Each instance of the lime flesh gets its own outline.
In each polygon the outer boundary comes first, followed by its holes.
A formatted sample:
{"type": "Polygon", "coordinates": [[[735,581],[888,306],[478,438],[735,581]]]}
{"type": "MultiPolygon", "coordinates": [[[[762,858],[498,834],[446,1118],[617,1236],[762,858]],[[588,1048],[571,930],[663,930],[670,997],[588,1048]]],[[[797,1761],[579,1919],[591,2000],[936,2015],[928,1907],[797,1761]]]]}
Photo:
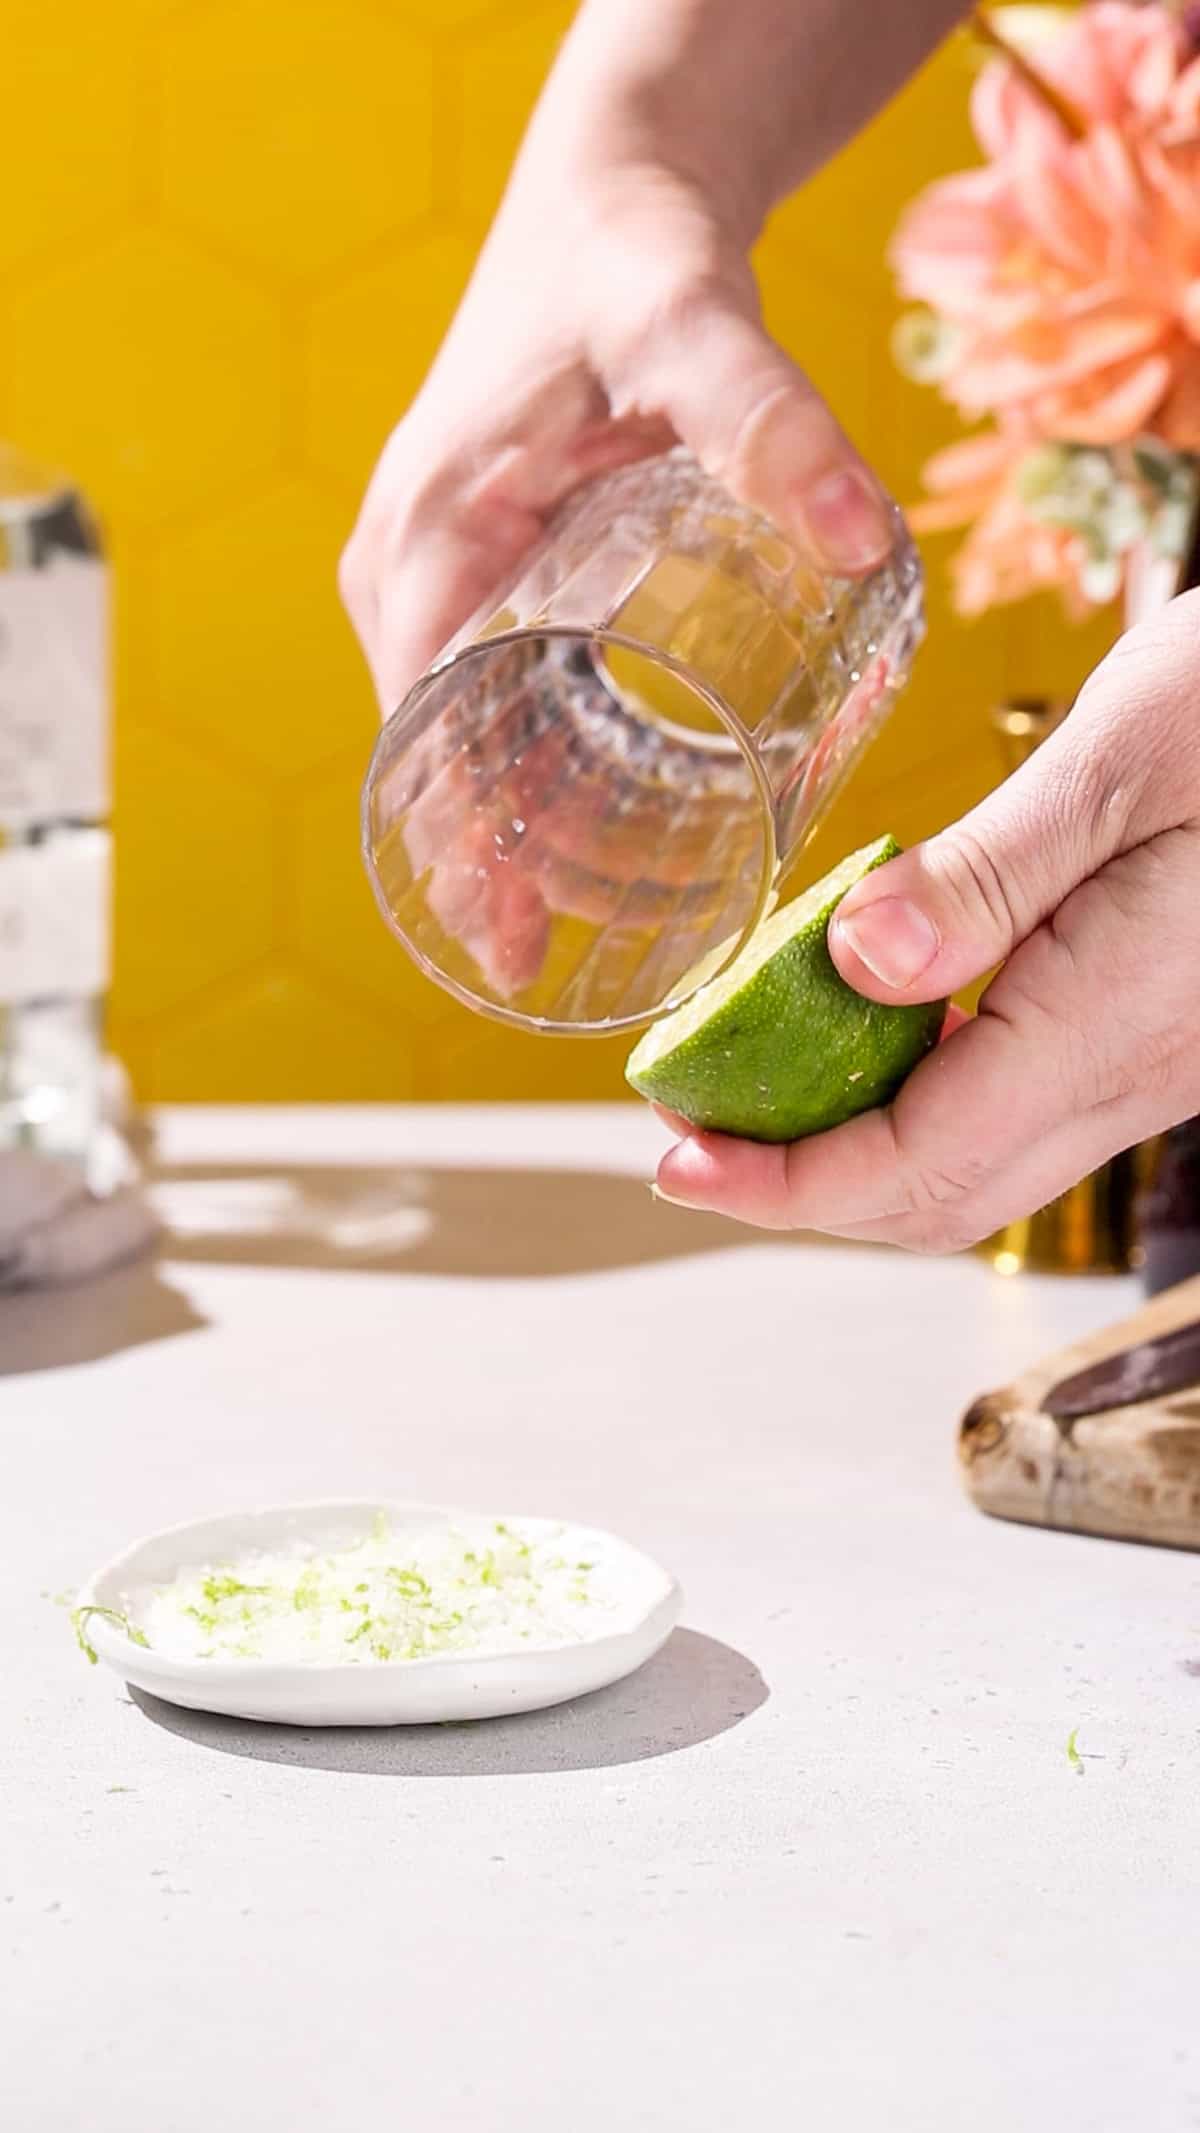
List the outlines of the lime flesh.
{"type": "Polygon", "coordinates": [[[627,1079],[641,1095],[670,1109],[701,1128],[765,1142],[787,1142],[825,1131],[889,1100],[939,1037],[947,1002],[892,1007],[867,1000],[843,982],[826,945],[829,921],[838,903],[864,875],[896,856],[901,847],[888,835],[852,855],[796,900],[763,921],[732,964],[644,1034],[627,1063],[627,1079]]]}

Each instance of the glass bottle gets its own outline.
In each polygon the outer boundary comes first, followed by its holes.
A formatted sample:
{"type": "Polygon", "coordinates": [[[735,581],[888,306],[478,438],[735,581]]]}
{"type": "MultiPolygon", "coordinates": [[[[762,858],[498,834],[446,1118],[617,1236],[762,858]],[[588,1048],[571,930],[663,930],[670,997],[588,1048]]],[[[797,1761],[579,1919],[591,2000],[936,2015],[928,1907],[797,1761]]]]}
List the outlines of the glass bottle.
{"type": "Polygon", "coordinates": [[[12,448],[0,444],[0,1148],[27,1147],[84,1161],[99,1115],[108,955],[110,870],[106,570],[100,541],[84,499],[66,482],[50,478],[12,448]]]}

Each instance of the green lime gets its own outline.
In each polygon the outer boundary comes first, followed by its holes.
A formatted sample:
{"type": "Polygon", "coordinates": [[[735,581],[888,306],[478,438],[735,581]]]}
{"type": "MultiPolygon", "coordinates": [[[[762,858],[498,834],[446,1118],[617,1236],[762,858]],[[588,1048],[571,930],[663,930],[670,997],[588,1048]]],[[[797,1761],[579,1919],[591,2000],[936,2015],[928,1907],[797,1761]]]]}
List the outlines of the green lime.
{"type": "Polygon", "coordinates": [[[835,1127],[854,1115],[889,1101],[918,1062],[937,1042],[947,1002],[893,1007],[864,999],[840,978],[827,947],[827,928],[837,904],[868,872],[897,856],[900,848],[890,835],[852,855],[801,896],[763,921],[732,964],[644,1034],[628,1061],[626,1077],[639,1093],[706,1129],[766,1142],[788,1142],[835,1127]]]}

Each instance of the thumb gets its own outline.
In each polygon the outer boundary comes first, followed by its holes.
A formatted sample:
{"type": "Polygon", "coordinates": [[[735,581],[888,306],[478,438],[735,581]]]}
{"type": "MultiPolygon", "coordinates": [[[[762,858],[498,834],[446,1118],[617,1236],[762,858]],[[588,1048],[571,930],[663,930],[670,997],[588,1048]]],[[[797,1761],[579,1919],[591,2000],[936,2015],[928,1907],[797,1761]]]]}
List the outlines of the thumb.
{"type": "Polygon", "coordinates": [[[758,315],[756,290],[747,268],[744,281],[720,276],[667,307],[643,348],[634,389],[638,400],[660,410],[704,468],[736,496],[802,540],[814,563],[839,575],[862,575],[881,563],[895,544],[894,509],[809,380],[768,335],[758,315]]]}
{"type": "Polygon", "coordinates": [[[933,1000],[957,991],[1002,963],[1086,879],[1124,848],[1127,812],[1099,790],[1096,756],[1086,748],[1086,729],[1076,712],[1013,777],[958,823],[868,875],[839,904],[829,927],[829,949],[842,978],[867,997],[887,1002],[933,1000]]]}

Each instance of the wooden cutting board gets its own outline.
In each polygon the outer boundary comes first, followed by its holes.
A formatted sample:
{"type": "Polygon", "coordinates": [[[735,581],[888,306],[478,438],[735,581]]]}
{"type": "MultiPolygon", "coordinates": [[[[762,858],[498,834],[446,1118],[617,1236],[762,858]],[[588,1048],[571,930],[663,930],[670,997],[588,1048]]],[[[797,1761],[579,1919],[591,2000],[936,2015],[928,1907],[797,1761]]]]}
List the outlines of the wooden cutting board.
{"type": "Polygon", "coordinates": [[[1073,1345],[1032,1367],[1010,1386],[977,1399],[959,1425],[959,1453],[967,1492],[980,1509],[997,1517],[1069,1531],[1200,1550],[1200,1387],[1071,1422],[1057,1422],[1039,1410],[1043,1397],[1059,1380],[1124,1348],[1200,1319],[1200,1281],[1198,1277],[1154,1299],[1133,1317],[1073,1345]]]}

